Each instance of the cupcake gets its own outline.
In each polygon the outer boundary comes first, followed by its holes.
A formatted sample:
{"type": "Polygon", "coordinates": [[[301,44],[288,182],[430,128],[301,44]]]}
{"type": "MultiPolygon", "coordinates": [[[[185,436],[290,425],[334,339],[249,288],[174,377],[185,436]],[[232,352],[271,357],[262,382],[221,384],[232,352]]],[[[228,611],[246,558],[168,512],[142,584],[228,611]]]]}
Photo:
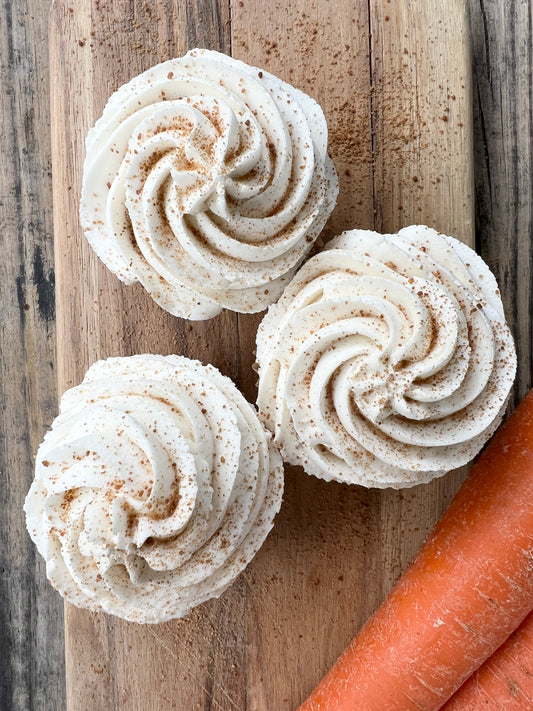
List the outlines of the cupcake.
{"type": "Polygon", "coordinates": [[[374,487],[404,487],[426,482],[468,462],[478,453],[501,421],[516,369],[515,352],[495,278],[480,257],[463,243],[423,226],[411,226],[392,236],[359,230],[347,231],[329,243],[328,249],[310,259],[298,272],[277,303],[270,307],[257,332],[260,416],[273,433],[285,459],[319,478],[374,487]]]}
{"type": "Polygon", "coordinates": [[[48,580],[71,604],[97,611],[102,610],[134,622],[155,623],[186,615],[195,606],[222,593],[254,557],[269,532],[281,503],[283,483],[281,458],[253,408],[230,381],[216,369],[182,357],[143,355],[96,362],[88,371],[82,383],[63,394],[59,414],[39,448],[36,459],[35,477],[25,502],[27,529],[45,561],[48,580]]]}
{"type": "Polygon", "coordinates": [[[259,312],[275,301],[313,244],[334,207],[338,190],[335,169],[327,154],[327,127],[321,107],[310,97],[267,72],[213,51],[193,50],[184,56],[158,65],[129,81],[111,96],[101,117],[87,135],[80,210],[81,223],[86,237],[99,258],[127,285],[139,281],[161,307],[177,316],[195,320],[211,318],[225,308],[244,313],[259,312]]]}

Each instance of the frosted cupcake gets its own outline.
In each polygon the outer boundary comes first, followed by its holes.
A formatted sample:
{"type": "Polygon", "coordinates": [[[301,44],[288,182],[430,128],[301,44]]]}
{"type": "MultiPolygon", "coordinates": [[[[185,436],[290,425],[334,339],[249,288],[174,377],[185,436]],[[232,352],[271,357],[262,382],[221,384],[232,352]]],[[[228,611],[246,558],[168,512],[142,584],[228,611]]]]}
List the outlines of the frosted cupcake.
{"type": "Polygon", "coordinates": [[[65,392],[59,414],[37,452],[35,477],[25,503],[28,531],[46,561],[47,576],[54,587],[71,603],[92,610],[102,610],[134,622],[156,623],[185,615],[198,604],[220,595],[254,557],[270,530],[282,500],[282,461],[251,405],[240,394],[233,383],[216,369],[182,357],[144,355],[96,362],[80,385],[65,392]]]}
{"type": "Polygon", "coordinates": [[[268,73],[214,51],[194,50],[183,57],[162,63],[129,81],[111,96],[100,118],[87,136],[80,212],[81,222],[87,239],[101,260],[127,285],[139,281],[158,304],[172,314],[191,319],[208,319],[226,308],[240,312],[258,312],[274,302],[320,233],[334,206],[338,190],[336,174],[327,152],[327,127],[321,107],[307,95],[268,73]]]}
{"type": "Polygon", "coordinates": [[[354,229],[339,236],[301,268],[276,305],[271,306],[257,333],[260,415],[273,432],[286,460],[323,479],[378,487],[404,487],[424,482],[466,463],[476,455],[501,421],[516,369],[515,350],[494,276],[476,253],[461,242],[423,226],[411,226],[392,236],[354,229]]]}

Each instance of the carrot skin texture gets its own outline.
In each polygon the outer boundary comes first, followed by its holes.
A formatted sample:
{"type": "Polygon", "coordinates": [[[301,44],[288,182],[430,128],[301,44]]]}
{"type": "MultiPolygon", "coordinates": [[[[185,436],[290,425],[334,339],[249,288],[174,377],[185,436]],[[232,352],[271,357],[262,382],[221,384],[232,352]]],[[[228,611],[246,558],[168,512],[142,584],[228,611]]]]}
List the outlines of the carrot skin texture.
{"type": "Polygon", "coordinates": [[[441,711],[525,711],[533,708],[533,611],[506,641],[465,683],[443,707],[441,711]]]}
{"type": "Polygon", "coordinates": [[[410,566],[382,605],[363,627],[299,711],[437,711],[475,670],[500,646],[531,610],[533,601],[533,389],[495,436],[410,566]]]}

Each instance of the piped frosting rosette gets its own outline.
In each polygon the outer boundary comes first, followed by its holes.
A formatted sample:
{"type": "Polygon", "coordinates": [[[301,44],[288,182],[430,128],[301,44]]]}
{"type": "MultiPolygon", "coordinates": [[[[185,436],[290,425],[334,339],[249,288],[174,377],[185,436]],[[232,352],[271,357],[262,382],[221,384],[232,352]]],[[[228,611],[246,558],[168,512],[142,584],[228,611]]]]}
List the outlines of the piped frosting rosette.
{"type": "Polygon", "coordinates": [[[257,335],[260,415],[273,432],[286,460],[323,479],[378,487],[404,487],[424,482],[466,463],[476,455],[500,423],[516,369],[514,344],[505,320],[496,280],[485,263],[467,245],[424,226],[411,226],[392,236],[354,229],[330,241],[329,248],[307,261],[263,320],[257,335]]]}
{"type": "Polygon", "coordinates": [[[25,502],[28,531],[46,561],[48,579],[70,603],[93,610],[102,610],[135,622],[154,623],[182,616],[207,599],[220,595],[254,557],[270,530],[282,496],[282,461],[254,410],[231,381],[214,368],[183,357],[144,355],[96,362],[88,371],[82,384],[67,391],[62,398],[60,412],[37,452],[35,478],[25,502]]]}
{"type": "Polygon", "coordinates": [[[336,172],[327,154],[327,128],[322,109],[313,99],[267,72],[213,51],[193,50],[185,56],[158,65],[131,80],[111,96],[101,117],[87,135],[80,214],[85,235],[98,256],[127,285],[139,281],[159,305],[174,315],[198,320],[212,317],[225,308],[240,312],[258,312],[274,302],[319,234],[332,211],[338,193],[336,172]]]}

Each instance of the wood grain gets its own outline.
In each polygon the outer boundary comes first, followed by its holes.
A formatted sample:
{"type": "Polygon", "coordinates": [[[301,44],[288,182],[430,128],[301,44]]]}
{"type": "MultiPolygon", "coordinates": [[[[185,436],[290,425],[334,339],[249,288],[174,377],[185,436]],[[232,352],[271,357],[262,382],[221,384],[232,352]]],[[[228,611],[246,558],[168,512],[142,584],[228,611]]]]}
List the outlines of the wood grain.
{"type": "MultiPolygon", "coordinates": [[[[50,38],[56,276],[59,391],[79,381],[88,365],[97,358],[139,352],[182,353],[212,362],[237,382],[249,398],[254,398],[253,343],[258,317],[225,314],[206,323],[189,324],[160,311],[140,288],[122,286],[96,259],[80,235],[77,211],[85,133],[100,113],[108,95],[123,82],[154,63],[184,53],[192,43],[222,50],[264,67],[314,95],[324,108],[331,131],[331,152],[341,180],[340,204],[326,231],[326,236],[356,225],[391,230],[418,220],[472,241],[471,115],[467,29],[464,1],[455,0],[444,9],[438,0],[406,0],[402,3],[302,1],[267,5],[250,0],[232,5],[223,2],[56,0],[53,7],[50,38]]],[[[321,482],[294,469],[288,471],[284,506],[271,536],[255,561],[222,598],[202,606],[187,619],[153,627],[141,627],[66,606],[67,701],[69,709],[137,709],[142,708],[292,710],[304,698],[356,630],[382,600],[458,487],[462,473],[404,492],[379,492],[321,482]]]]}
{"type": "MultiPolygon", "coordinates": [[[[2,358],[0,387],[3,405],[0,466],[6,485],[2,491],[1,557],[2,661],[0,668],[0,708],[24,711],[64,709],[63,637],[60,625],[62,603],[45,581],[43,567],[24,531],[21,506],[32,472],[32,454],[56,410],[54,363],[54,316],[48,296],[53,290],[53,256],[51,227],[50,148],[48,124],[48,86],[47,27],[49,0],[22,0],[16,3],[4,2],[0,7],[0,82],[2,90],[0,145],[0,215],[2,250],[0,293],[1,312],[0,347],[2,358]],[[46,320],[38,309],[39,298],[45,307],[46,320]]],[[[532,2],[520,0],[504,5],[498,0],[469,0],[473,43],[474,109],[477,245],[502,283],[502,294],[518,340],[519,376],[515,396],[520,397],[531,384],[531,246],[533,239],[531,220],[531,125],[533,75],[531,62],[532,2]]],[[[206,2],[203,12],[211,31],[219,32],[221,25],[206,2]]],[[[361,148],[355,131],[352,146],[358,153],[361,148]]],[[[361,170],[368,170],[368,162],[356,161],[361,170]]],[[[341,210],[349,187],[345,180],[341,210]]],[[[191,45],[199,43],[194,34],[188,39],[191,45]]],[[[172,703],[161,703],[161,709],[172,708],[172,703]]],[[[337,120],[332,112],[328,121],[337,120]]]]}
{"type": "Polygon", "coordinates": [[[517,404],[533,385],[533,330],[532,325],[533,301],[533,3],[528,0],[520,0],[510,3],[501,3],[496,0],[470,0],[474,67],[475,149],[476,247],[498,278],[504,305],[518,348],[518,370],[512,406],[517,404]]]}
{"type": "Polygon", "coordinates": [[[47,87],[47,2],[23,0],[16,3],[2,3],[0,23],[0,197],[0,378],[0,469],[2,480],[0,491],[0,647],[2,651],[0,667],[0,709],[12,710],[39,709],[54,711],[64,706],[63,605],[46,581],[43,562],[26,533],[22,505],[33,475],[33,454],[57,411],[55,375],[55,322],[50,159],[49,110],[47,87]]]}

